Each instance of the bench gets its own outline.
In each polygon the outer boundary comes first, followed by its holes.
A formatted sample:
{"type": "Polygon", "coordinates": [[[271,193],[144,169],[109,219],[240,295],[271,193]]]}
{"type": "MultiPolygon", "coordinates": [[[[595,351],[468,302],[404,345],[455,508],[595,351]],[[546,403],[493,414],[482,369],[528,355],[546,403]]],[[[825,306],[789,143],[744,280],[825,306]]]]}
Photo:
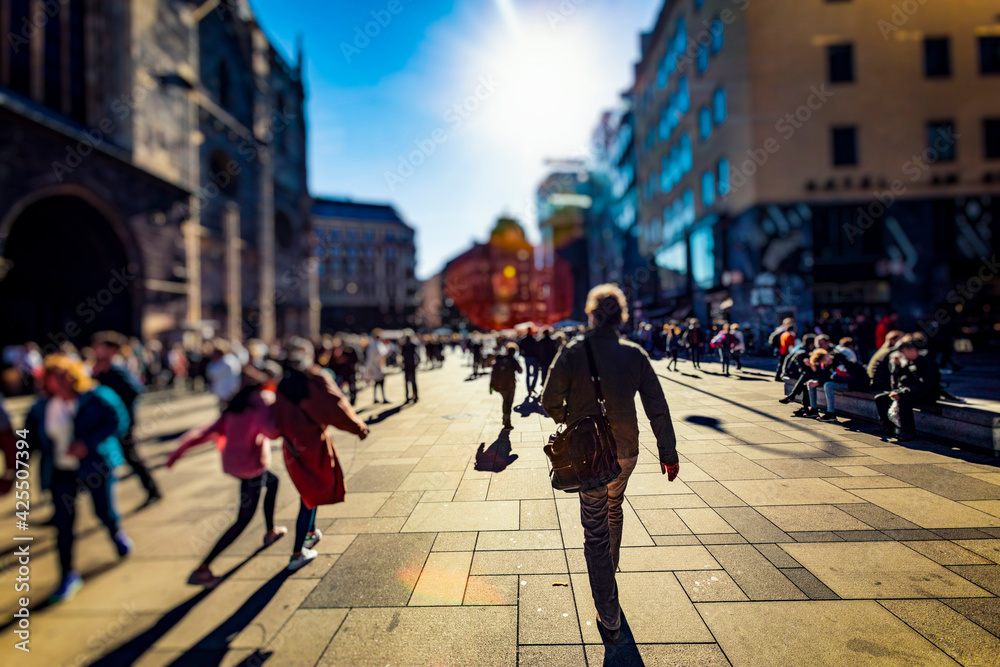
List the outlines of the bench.
{"type": "MultiPolygon", "coordinates": [[[[1000,456],[1000,413],[978,404],[959,404],[948,402],[939,402],[933,405],[916,408],[913,412],[918,434],[949,442],[991,451],[996,456],[1000,456]]],[[[836,392],[836,410],[838,414],[874,422],[878,421],[873,392],[845,390],[836,392]]],[[[826,397],[821,385],[817,390],[817,408],[826,409],[826,397]]],[[[785,379],[785,394],[792,390],[795,382],[785,379]]]]}

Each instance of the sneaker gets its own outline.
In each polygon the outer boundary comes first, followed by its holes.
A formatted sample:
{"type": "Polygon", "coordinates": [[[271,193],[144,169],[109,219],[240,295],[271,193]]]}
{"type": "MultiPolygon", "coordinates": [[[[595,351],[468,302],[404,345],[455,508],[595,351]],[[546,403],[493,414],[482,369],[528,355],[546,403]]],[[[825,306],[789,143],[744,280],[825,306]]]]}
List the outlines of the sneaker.
{"type": "Polygon", "coordinates": [[[263,539],[264,547],[269,547],[284,536],[287,532],[287,528],[283,526],[278,526],[266,533],[263,539]]]}
{"type": "Polygon", "coordinates": [[[603,625],[598,616],[596,620],[598,629],[603,641],[608,644],[615,645],[619,645],[621,641],[621,629],[612,630],[603,625]]]}
{"type": "Polygon", "coordinates": [[[223,578],[219,576],[215,576],[209,568],[200,568],[191,573],[187,582],[190,585],[201,586],[208,590],[212,589],[222,582],[223,578]]]}
{"type": "Polygon", "coordinates": [[[787,396],[783,398],[778,400],[778,402],[782,404],[786,404],[786,405],[791,403],[793,399],[791,396],[787,396]]]}
{"type": "Polygon", "coordinates": [[[818,421],[823,422],[834,423],[838,423],[838,419],[834,413],[825,413],[817,418],[818,421]]]}
{"type": "Polygon", "coordinates": [[[312,549],[319,543],[322,538],[322,532],[318,529],[317,529],[308,533],[304,541],[304,547],[307,548],[312,549]]]}
{"type": "Polygon", "coordinates": [[[304,547],[298,556],[292,556],[286,569],[289,571],[295,571],[301,568],[318,556],[318,551],[304,547]]]}
{"type": "Polygon", "coordinates": [[[134,544],[130,538],[126,534],[123,530],[119,530],[112,538],[116,548],[119,557],[124,558],[131,554],[134,548],[134,544]]]}
{"type": "Polygon", "coordinates": [[[80,575],[76,572],[70,572],[63,580],[56,592],[50,597],[49,602],[53,604],[69,600],[83,587],[83,581],[80,575]]]}

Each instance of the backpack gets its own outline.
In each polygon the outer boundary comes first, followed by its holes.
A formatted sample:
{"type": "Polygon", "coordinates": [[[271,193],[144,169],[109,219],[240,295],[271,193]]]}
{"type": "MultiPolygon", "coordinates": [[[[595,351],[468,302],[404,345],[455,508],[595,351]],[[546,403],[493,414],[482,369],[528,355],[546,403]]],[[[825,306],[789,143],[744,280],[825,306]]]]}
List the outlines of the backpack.
{"type": "Polygon", "coordinates": [[[515,375],[514,360],[507,355],[497,357],[491,373],[490,387],[498,392],[508,391],[515,387],[515,375]]]}

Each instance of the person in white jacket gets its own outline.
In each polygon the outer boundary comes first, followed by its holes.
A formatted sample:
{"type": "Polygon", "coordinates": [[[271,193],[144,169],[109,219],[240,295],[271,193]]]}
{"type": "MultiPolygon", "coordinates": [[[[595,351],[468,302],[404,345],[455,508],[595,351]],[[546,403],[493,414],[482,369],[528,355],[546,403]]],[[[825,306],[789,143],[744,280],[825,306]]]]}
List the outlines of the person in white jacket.
{"type": "Polygon", "coordinates": [[[732,356],[736,363],[737,370],[742,370],[741,356],[746,350],[745,340],[744,335],[738,323],[732,323],[730,326],[730,334],[736,338],[736,344],[732,349],[732,356]]]}
{"type": "Polygon", "coordinates": [[[384,384],[385,378],[384,370],[385,358],[389,348],[381,341],[377,332],[373,332],[372,337],[368,338],[364,348],[365,354],[365,361],[364,376],[365,380],[371,383],[373,388],[373,403],[379,403],[377,396],[381,387],[382,403],[387,403],[384,384]]]}

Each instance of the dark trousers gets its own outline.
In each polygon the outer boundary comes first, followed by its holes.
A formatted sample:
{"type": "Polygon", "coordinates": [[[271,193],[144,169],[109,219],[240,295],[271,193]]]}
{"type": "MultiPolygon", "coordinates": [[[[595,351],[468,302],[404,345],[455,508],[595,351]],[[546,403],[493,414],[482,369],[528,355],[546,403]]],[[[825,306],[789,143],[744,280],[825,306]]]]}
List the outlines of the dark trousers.
{"type": "Polygon", "coordinates": [[[677,371],[679,354],[679,349],[674,349],[669,351],[670,359],[667,366],[667,368],[669,371],[672,365],[675,371],[676,369],[677,371]]]}
{"type": "Polygon", "coordinates": [[[373,381],[373,403],[378,401],[378,391],[381,387],[382,401],[387,403],[385,392],[385,383],[384,379],[373,381]]]}
{"type": "Polygon", "coordinates": [[[779,356],[775,379],[781,381],[783,373],[782,372],[784,364],[788,355],[786,354],[781,354],[779,356]]]}
{"type": "Polygon", "coordinates": [[[305,506],[304,502],[300,500],[300,507],[298,516],[296,522],[295,541],[293,545],[293,554],[301,552],[307,534],[315,530],[316,509],[310,509],[305,506]]]}
{"type": "MultiPolygon", "coordinates": [[[[900,433],[908,435],[916,435],[916,431],[913,408],[923,405],[928,405],[934,403],[935,399],[924,396],[907,393],[902,393],[898,401],[899,405],[900,433]]],[[[875,402],[881,425],[890,428],[894,426],[887,416],[892,403],[889,392],[876,395],[875,402]]]]}
{"type": "Polygon", "coordinates": [[[503,399],[503,426],[511,426],[511,418],[513,402],[516,389],[512,388],[508,390],[499,392],[503,399]]]}
{"type": "Polygon", "coordinates": [[[616,630],[621,626],[621,611],[615,574],[619,562],[623,523],[622,505],[628,480],[637,463],[637,456],[629,459],[619,459],[622,471],[618,478],[607,485],[580,493],[581,521],[584,532],[584,552],[594,603],[601,622],[607,629],[616,630]]]}
{"type": "Polygon", "coordinates": [[[418,395],[416,379],[416,368],[404,369],[406,393],[406,399],[410,401],[411,395],[411,388],[412,390],[412,398],[417,399],[418,395]]]}
{"type": "Polygon", "coordinates": [[[694,345],[689,348],[689,353],[693,364],[696,368],[700,367],[701,349],[700,345],[694,345]]]}
{"type": "Polygon", "coordinates": [[[807,385],[808,379],[803,373],[797,380],[791,391],[788,395],[794,401],[801,392],[803,396],[803,406],[806,408],[814,407],[811,400],[811,390],[809,390],[807,385]]]}
{"type": "Polygon", "coordinates": [[[742,352],[735,349],[732,353],[733,358],[736,362],[737,370],[742,370],[741,356],[742,352]]]}
{"type": "Polygon", "coordinates": [[[548,363],[541,361],[539,365],[540,382],[543,390],[546,381],[550,365],[552,360],[548,360],[548,363]]]}
{"type": "Polygon", "coordinates": [[[139,456],[136,450],[136,445],[131,426],[121,441],[122,449],[125,460],[132,469],[149,495],[154,496],[159,495],[159,490],[151,474],[139,456]]]}
{"type": "Polygon", "coordinates": [[[88,491],[92,499],[95,514],[112,537],[120,530],[119,519],[115,508],[113,494],[114,479],[110,473],[94,472],[79,480],[76,471],[67,471],[54,469],[50,487],[54,508],[53,523],[57,530],[57,546],[62,577],[65,578],[73,569],[74,526],[76,514],[76,501],[78,492],[83,488],[88,491]]]}
{"type": "Polygon", "coordinates": [[[722,369],[725,374],[729,374],[731,357],[732,355],[731,351],[727,350],[720,350],[720,360],[722,365],[722,369]]]}
{"type": "Polygon", "coordinates": [[[539,365],[536,357],[525,357],[525,374],[526,388],[529,396],[533,393],[538,380],[539,372],[539,365]]]}
{"type": "Polygon", "coordinates": [[[207,566],[237,539],[250,523],[255,513],[262,493],[267,488],[264,504],[265,523],[268,532],[275,526],[273,521],[278,483],[278,479],[271,471],[267,471],[260,477],[241,481],[240,494],[240,503],[236,521],[219,539],[202,564],[207,566]]]}

